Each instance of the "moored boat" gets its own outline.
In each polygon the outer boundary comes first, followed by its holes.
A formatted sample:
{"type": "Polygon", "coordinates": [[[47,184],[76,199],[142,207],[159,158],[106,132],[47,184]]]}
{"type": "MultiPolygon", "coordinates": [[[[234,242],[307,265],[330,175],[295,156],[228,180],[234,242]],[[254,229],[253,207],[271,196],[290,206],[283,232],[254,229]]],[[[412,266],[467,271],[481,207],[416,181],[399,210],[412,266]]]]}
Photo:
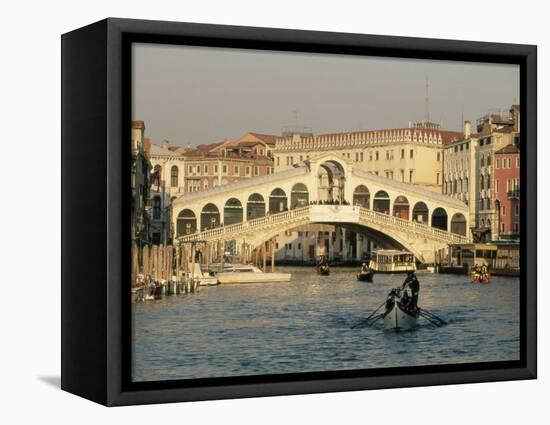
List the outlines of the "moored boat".
{"type": "Polygon", "coordinates": [[[291,278],[291,273],[283,273],[275,272],[267,273],[252,265],[236,264],[232,264],[224,266],[223,271],[217,273],[217,281],[221,284],[234,284],[257,283],[272,283],[289,282],[291,278]]]}

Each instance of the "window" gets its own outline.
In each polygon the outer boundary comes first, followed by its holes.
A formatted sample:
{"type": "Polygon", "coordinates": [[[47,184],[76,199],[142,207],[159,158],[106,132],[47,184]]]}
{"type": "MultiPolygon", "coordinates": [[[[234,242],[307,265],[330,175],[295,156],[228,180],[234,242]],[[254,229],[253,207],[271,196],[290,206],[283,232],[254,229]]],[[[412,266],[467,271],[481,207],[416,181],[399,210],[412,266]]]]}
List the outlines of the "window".
{"type": "Polygon", "coordinates": [[[436,184],[439,185],[440,183],[440,173],[436,173],[436,184]]]}
{"type": "MultiPolygon", "coordinates": [[[[409,170],[409,182],[413,183],[411,182],[413,182],[413,178],[414,170],[409,170]]],[[[412,150],[411,151],[412,153],[412,150]]]]}
{"type": "Polygon", "coordinates": [[[205,190],[208,189],[209,186],[208,181],[209,180],[205,180],[203,184],[203,187],[205,190]]]}
{"type": "Polygon", "coordinates": [[[200,174],[201,172],[201,166],[199,165],[195,168],[197,169],[197,173],[200,174]]]}
{"type": "Polygon", "coordinates": [[[500,159],[496,159],[495,168],[495,169],[499,169],[500,167],[500,159]]]}
{"type": "Polygon", "coordinates": [[[414,151],[412,148],[410,151],[410,157],[411,159],[414,158],[414,151]]]}
{"type": "Polygon", "coordinates": [[[480,162],[480,166],[483,167],[485,166],[485,159],[482,155],[480,162]]]}
{"type": "Polygon", "coordinates": [[[239,175],[240,173],[239,166],[234,166],[234,175],[239,175]]]}
{"type": "Polygon", "coordinates": [[[372,161],[373,159],[373,153],[371,152],[369,152],[369,161],[372,161]]]}
{"type": "Polygon", "coordinates": [[[207,176],[208,172],[208,167],[209,169],[208,165],[204,165],[204,174],[206,174],[207,176]]]}
{"type": "Polygon", "coordinates": [[[491,175],[487,175],[486,178],[486,187],[487,189],[491,189],[491,175]]]}
{"type": "Polygon", "coordinates": [[[188,173],[191,174],[193,173],[193,166],[189,166],[188,169],[188,173]]]}
{"type": "Polygon", "coordinates": [[[363,162],[364,162],[364,153],[362,152],[360,152],[360,161],[363,162]]]}
{"type": "Polygon", "coordinates": [[[404,182],[405,180],[405,174],[403,169],[400,170],[401,177],[401,181],[404,182]]]}
{"type": "Polygon", "coordinates": [[[227,174],[227,165],[223,165],[222,168],[222,172],[223,174],[227,174]]]}
{"type": "Polygon", "coordinates": [[[217,174],[218,172],[218,165],[215,165],[214,168],[214,173],[217,174]]]}
{"type": "Polygon", "coordinates": [[[375,160],[379,160],[379,153],[377,150],[375,153],[375,160]]]}
{"type": "Polygon", "coordinates": [[[505,216],[505,212],[506,210],[504,205],[502,205],[501,208],[501,216],[505,216]]]}
{"type": "Polygon", "coordinates": [[[355,152],[355,161],[358,162],[359,160],[359,153],[357,152],[355,152]]]}
{"type": "Polygon", "coordinates": [[[254,175],[257,176],[259,175],[259,168],[260,167],[256,166],[254,168],[254,175]]]}
{"type": "Polygon", "coordinates": [[[280,158],[279,155],[276,159],[277,166],[280,166],[280,158]]]}
{"type": "Polygon", "coordinates": [[[300,155],[299,157],[299,161],[302,162],[303,160],[303,155],[300,155]]]}
{"type": "Polygon", "coordinates": [[[302,249],[301,244],[302,243],[298,243],[297,248],[299,250],[301,250],[302,249]]]}
{"type": "Polygon", "coordinates": [[[515,216],[519,216],[520,214],[520,208],[519,204],[516,204],[514,209],[515,211],[515,216]]]}
{"type": "Polygon", "coordinates": [[[153,198],[153,219],[157,220],[160,219],[161,211],[161,200],[159,196],[153,198]]]}
{"type": "Polygon", "coordinates": [[[173,187],[177,187],[178,185],[178,167],[176,166],[172,166],[171,169],[171,186],[173,187]]]}
{"type": "Polygon", "coordinates": [[[516,168],[520,168],[520,158],[518,157],[516,157],[516,168]]]}
{"type": "Polygon", "coordinates": [[[245,169],[245,173],[246,175],[250,175],[250,166],[247,166],[245,169]]]}
{"type": "Polygon", "coordinates": [[[480,189],[483,190],[485,185],[484,184],[484,177],[483,174],[480,178],[480,189]]]}
{"type": "Polygon", "coordinates": [[[439,161],[441,160],[441,153],[439,152],[437,152],[436,160],[439,161]]]}
{"type": "Polygon", "coordinates": [[[495,193],[499,193],[499,179],[495,179],[495,193]]]}
{"type": "Polygon", "coordinates": [[[401,149],[401,154],[400,158],[403,159],[405,158],[405,149],[401,149]]]}
{"type": "Polygon", "coordinates": [[[514,233],[519,233],[519,225],[518,223],[514,223],[514,233]]]}
{"type": "Polygon", "coordinates": [[[291,156],[290,159],[290,164],[292,165],[294,162],[293,156],[291,156]]]}

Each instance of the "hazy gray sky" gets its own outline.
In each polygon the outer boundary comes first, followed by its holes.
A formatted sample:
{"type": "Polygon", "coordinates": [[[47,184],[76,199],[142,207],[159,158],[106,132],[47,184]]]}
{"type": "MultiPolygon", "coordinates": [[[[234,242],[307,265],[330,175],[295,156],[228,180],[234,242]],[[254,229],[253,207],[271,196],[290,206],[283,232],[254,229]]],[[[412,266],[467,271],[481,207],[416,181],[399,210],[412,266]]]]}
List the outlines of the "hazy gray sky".
{"type": "Polygon", "coordinates": [[[145,120],[146,134],[156,144],[165,138],[175,145],[190,146],[238,138],[248,131],[279,135],[284,126],[311,126],[315,134],[335,132],[407,127],[409,120],[423,120],[425,107],[425,77],[429,79],[430,120],[442,123],[446,130],[460,130],[461,116],[472,121],[492,109],[508,109],[511,104],[519,101],[519,66],[352,56],[145,44],[134,44],[133,49],[133,119],[145,120]]]}

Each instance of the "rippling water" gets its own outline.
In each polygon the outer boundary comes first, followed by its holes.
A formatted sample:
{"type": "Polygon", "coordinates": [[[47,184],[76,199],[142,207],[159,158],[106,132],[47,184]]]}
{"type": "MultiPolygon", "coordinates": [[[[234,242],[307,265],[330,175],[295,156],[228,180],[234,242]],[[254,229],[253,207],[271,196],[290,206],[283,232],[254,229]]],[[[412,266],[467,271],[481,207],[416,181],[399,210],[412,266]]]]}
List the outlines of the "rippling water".
{"type": "Polygon", "coordinates": [[[519,278],[495,277],[489,285],[475,285],[470,283],[467,276],[432,274],[418,271],[421,288],[419,305],[450,322],[446,327],[435,328],[420,317],[417,329],[409,332],[384,332],[382,320],[370,328],[349,329],[352,325],[364,318],[382,303],[390,289],[402,283],[404,275],[375,275],[375,283],[357,282],[351,269],[331,270],[331,276],[319,276],[310,269],[293,269],[292,281],[288,283],[202,287],[198,293],[167,297],[160,301],[133,304],[133,381],[140,381],[304,372],[505,360],[519,360],[519,278]]]}

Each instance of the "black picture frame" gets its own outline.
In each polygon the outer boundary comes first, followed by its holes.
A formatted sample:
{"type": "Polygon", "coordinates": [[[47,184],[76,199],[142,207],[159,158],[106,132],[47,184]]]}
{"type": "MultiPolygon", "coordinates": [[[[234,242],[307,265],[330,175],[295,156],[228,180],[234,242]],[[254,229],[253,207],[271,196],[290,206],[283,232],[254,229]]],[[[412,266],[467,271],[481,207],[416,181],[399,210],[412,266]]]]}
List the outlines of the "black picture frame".
{"type": "Polygon", "coordinates": [[[527,379],[535,379],[537,375],[537,224],[536,209],[537,95],[537,46],[524,45],[259,28],[110,18],[62,35],[62,389],[105,405],[121,405],[341,391],[527,379]],[[129,381],[130,341],[130,300],[129,185],[130,83],[130,46],[132,42],[160,43],[340,54],[518,64],[520,68],[521,147],[521,236],[520,343],[521,359],[517,361],[391,368],[387,369],[228,378],[220,378],[133,383],[129,381]]]}

